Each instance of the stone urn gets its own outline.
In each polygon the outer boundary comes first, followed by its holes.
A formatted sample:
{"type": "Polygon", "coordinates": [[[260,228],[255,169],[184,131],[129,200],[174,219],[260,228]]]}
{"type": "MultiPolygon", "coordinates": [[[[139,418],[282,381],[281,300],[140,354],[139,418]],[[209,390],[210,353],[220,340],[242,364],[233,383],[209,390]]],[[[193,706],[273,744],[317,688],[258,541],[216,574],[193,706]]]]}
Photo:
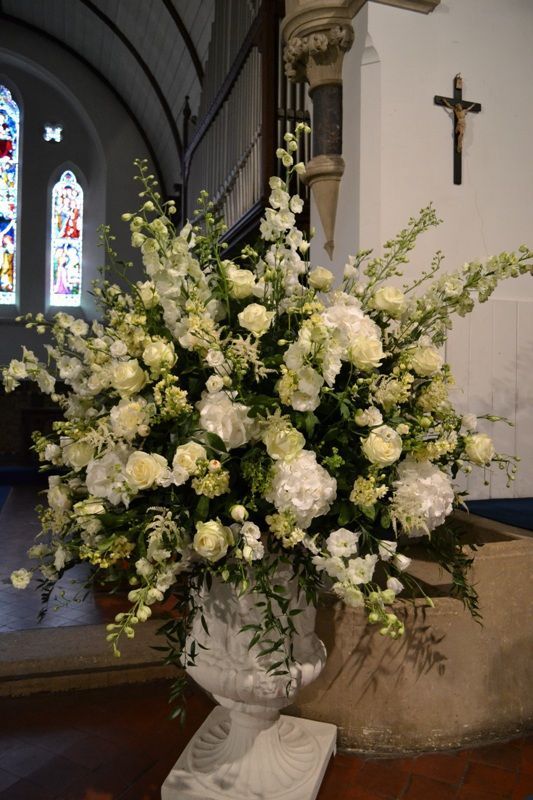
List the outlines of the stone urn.
{"type": "MultiPolygon", "coordinates": [[[[187,673],[220,704],[211,713],[184,750],[162,787],[162,800],[312,800],[316,797],[330,757],[335,750],[336,726],[287,716],[280,716],[280,711],[292,703],[299,690],[317,678],[325,665],[326,655],[325,647],[315,634],[315,608],[307,603],[303,592],[298,593],[295,580],[285,582],[289,604],[285,614],[290,614],[297,631],[293,647],[294,661],[288,673],[277,667],[267,670],[282,659],[279,649],[260,657],[259,652],[268,648],[266,644],[249,646],[255,632],[244,626],[260,624],[262,618],[260,602],[266,602],[264,595],[250,590],[240,597],[233,587],[215,579],[209,592],[205,586],[195,600],[202,609],[206,631],[197,612],[191,636],[198,642],[194,666],[187,666],[187,673]]],[[[282,624],[287,618],[274,601],[269,600],[282,624]]]]}

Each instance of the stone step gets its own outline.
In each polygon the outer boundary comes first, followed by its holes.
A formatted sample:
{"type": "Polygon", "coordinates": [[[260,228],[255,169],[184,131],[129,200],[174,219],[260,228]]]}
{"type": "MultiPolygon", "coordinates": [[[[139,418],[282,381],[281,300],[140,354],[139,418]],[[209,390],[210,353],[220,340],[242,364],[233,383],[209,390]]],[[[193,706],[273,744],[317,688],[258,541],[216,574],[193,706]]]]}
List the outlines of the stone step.
{"type": "Polygon", "coordinates": [[[134,640],[124,640],[121,644],[121,658],[114,657],[110,644],[106,640],[106,625],[90,625],[34,629],[5,633],[0,636],[0,697],[26,695],[38,692],[91,688],[177,677],[176,667],[162,665],[162,653],[153,649],[164,644],[164,638],[155,634],[162,622],[155,620],[138,626],[134,640]]]}

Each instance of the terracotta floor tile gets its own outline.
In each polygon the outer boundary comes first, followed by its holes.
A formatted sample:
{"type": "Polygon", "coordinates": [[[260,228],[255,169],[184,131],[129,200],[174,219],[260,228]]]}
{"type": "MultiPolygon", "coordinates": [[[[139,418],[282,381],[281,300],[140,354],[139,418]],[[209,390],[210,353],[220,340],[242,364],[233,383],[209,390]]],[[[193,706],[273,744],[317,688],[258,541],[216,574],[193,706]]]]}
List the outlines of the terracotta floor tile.
{"type": "Polygon", "coordinates": [[[63,750],[62,755],[74,763],[82,766],[88,769],[93,770],[111,761],[124,751],[124,746],[98,736],[82,734],[80,731],[81,736],[70,745],[63,750]]]}
{"type": "Polygon", "coordinates": [[[509,796],[516,781],[516,773],[513,771],[478,763],[470,763],[465,776],[463,784],[464,787],[474,786],[495,793],[499,792],[503,798],[509,796]]]}
{"type": "Polygon", "coordinates": [[[438,781],[454,785],[459,785],[465,773],[467,766],[467,761],[466,754],[462,753],[458,754],[435,754],[437,753],[419,756],[411,760],[410,764],[411,770],[414,774],[432,778],[438,781]]]}
{"type": "Polygon", "coordinates": [[[510,800],[512,795],[506,792],[504,793],[498,790],[494,791],[490,791],[485,787],[473,785],[459,787],[456,796],[456,800],[510,800]]]}
{"type": "Polygon", "coordinates": [[[521,760],[521,749],[518,743],[514,741],[504,744],[497,744],[473,749],[468,752],[468,759],[473,762],[477,762],[510,770],[516,770],[520,768],[521,760]]]}
{"type": "Polygon", "coordinates": [[[529,774],[533,775],[533,741],[533,737],[531,737],[532,740],[527,740],[522,743],[520,748],[521,754],[521,762],[520,767],[521,771],[529,774]]]}
{"type": "Polygon", "coordinates": [[[359,773],[359,785],[365,789],[392,800],[397,800],[406,786],[408,781],[408,773],[397,770],[385,760],[376,760],[374,761],[368,761],[364,763],[359,773]]]}
{"type": "MultiPolygon", "coordinates": [[[[7,699],[0,702],[0,720],[6,733],[0,736],[0,800],[160,800],[160,786],[186,744],[213,707],[212,702],[201,692],[191,689],[188,694],[188,715],[185,727],[168,719],[168,681],[140,686],[127,686],[87,691],[7,699]],[[9,761],[27,776],[15,779],[7,765],[9,761]],[[65,786],[66,761],[69,765],[70,782],[65,786]],[[40,754],[45,763],[38,763],[31,757],[40,754]],[[24,766],[24,758],[31,760],[31,766],[24,766]],[[3,788],[2,778],[12,784],[3,788]]],[[[506,769],[485,760],[514,764],[514,754],[506,761],[506,744],[492,747],[447,754],[430,754],[408,759],[368,759],[343,753],[331,761],[317,800],[523,800],[533,793],[533,775],[523,770],[519,778],[519,768],[506,769]]],[[[533,759],[533,741],[510,742],[511,753],[521,753],[520,767],[530,766],[533,759]]]]}
{"type": "Polygon", "coordinates": [[[511,800],[533,800],[533,775],[522,775],[518,780],[511,795],[511,800]]]}
{"type": "Polygon", "coordinates": [[[403,800],[453,800],[456,796],[456,788],[446,783],[421,775],[412,774],[407,789],[401,796],[403,800]]]}

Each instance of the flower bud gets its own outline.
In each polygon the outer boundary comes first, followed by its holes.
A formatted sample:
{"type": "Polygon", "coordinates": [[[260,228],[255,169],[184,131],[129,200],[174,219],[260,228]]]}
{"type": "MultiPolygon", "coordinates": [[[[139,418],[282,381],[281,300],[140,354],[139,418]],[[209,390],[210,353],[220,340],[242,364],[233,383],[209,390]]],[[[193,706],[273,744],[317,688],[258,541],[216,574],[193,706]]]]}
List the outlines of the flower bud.
{"type": "Polygon", "coordinates": [[[233,505],[230,510],[230,515],[235,522],[244,522],[249,516],[247,509],[242,505],[233,505]]]}

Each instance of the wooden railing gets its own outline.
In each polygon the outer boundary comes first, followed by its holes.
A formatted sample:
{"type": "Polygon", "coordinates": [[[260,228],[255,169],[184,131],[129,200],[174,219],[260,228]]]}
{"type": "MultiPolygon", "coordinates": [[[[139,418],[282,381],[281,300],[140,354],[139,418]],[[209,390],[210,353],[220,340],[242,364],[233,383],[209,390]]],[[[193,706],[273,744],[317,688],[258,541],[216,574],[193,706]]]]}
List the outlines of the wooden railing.
{"type": "Polygon", "coordinates": [[[228,225],[227,242],[232,245],[243,241],[257,230],[260,216],[269,193],[268,178],[277,171],[275,150],[287,130],[292,130],[297,122],[306,118],[304,86],[287,83],[282,66],[279,30],[284,4],[275,0],[225,1],[217,3],[200,110],[199,119],[185,148],[182,169],[183,180],[182,203],[186,217],[192,217],[200,190],[206,189],[228,225]],[[243,20],[243,8],[248,10],[243,20]]]}

